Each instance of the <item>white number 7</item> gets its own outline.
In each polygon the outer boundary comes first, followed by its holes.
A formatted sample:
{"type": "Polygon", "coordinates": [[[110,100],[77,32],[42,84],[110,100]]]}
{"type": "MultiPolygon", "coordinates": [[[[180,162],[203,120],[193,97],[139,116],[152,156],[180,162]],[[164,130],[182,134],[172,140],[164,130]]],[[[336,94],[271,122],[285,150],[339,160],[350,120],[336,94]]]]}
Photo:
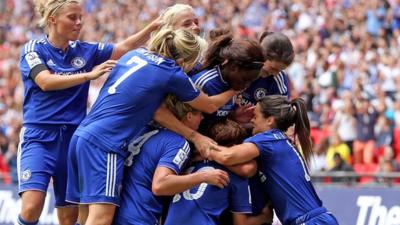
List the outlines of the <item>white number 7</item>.
{"type": "Polygon", "coordinates": [[[146,65],[147,65],[147,61],[146,61],[142,59],[137,56],[133,56],[133,57],[129,59],[126,63],[126,65],[131,65],[132,63],[136,63],[136,64],[123,74],[113,85],[109,87],[108,92],[110,94],[115,94],[116,92],[116,88],[127,78],[135,72],[146,65]]]}

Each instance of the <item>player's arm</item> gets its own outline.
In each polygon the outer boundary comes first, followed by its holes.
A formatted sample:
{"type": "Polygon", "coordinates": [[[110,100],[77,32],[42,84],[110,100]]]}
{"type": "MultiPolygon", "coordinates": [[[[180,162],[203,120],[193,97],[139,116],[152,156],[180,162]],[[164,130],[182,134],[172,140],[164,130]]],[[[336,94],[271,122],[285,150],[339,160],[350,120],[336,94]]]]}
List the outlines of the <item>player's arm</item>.
{"type": "Polygon", "coordinates": [[[213,113],[223,106],[237,94],[238,93],[232,90],[230,90],[220,94],[212,96],[209,96],[201,92],[199,96],[193,100],[187,103],[194,108],[200,111],[207,113],[213,113]]]}
{"type": "Polygon", "coordinates": [[[260,155],[260,154],[259,150],[255,144],[251,143],[242,143],[244,144],[237,145],[230,147],[229,148],[220,146],[216,147],[212,147],[215,149],[208,152],[208,159],[213,160],[221,164],[226,166],[230,166],[238,164],[247,162],[255,158],[260,155]]]}
{"type": "Polygon", "coordinates": [[[228,173],[222,170],[217,169],[204,171],[201,171],[186,175],[177,175],[174,171],[167,167],[162,166],[158,166],[153,177],[152,187],[152,191],[154,195],[159,196],[170,196],[182,192],[202,183],[206,183],[218,186],[218,187],[222,188],[229,183],[229,177],[228,173]]]}
{"type": "Polygon", "coordinates": [[[272,216],[267,215],[269,214],[262,213],[259,215],[254,216],[246,214],[238,213],[233,213],[233,224],[236,225],[261,225],[267,223],[271,223],[272,221],[272,216]]]}
{"type": "Polygon", "coordinates": [[[248,178],[252,177],[256,174],[257,170],[257,164],[255,160],[251,160],[251,161],[235,165],[231,166],[226,166],[227,170],[228,169],[239,176],[248,178]]]}
{"type": "Polygon", "coordinates": [[[164,127],[168,128],[170,130],[183,136],[187,140],[195,144],[196,149],[198,149],[202,156],[207,157],[206,154],[207,150],[212,146],[216,146],[216,143],[211,139],[201,134],[185,125],[172,114],[164,104],[162,104],[155,113],[154,120],[164,127]]]}
{"type": "Polygon", "coordinates": [[[110,72],[116,64],[116,60],[109,60],[95,67],[92,71],[85,73],[76,74],[70,75],[59,75],[50,73],[50,72],[44,64],[40,64],[34,67],[30,72],[30,76],[39,87],[43,91],[49,91],[60,90],[72,87],[83,83],[90,80],[93,80],[108,72],[110,72]]]}
{"type": "Polygon", "coordinates": [[[118,59],[123,55],[129,51],[140,47],[143,46],[150,37],[151,32],[152,32],[159,28],[159,27],[162,23],[162,21],[160,17],[158,17],[149,24],[144,28],[138,32],[132,35],[126,39],[119,43],[115,44],[115,48],[111,56],[111,59],[117,60],[118,59]]]}

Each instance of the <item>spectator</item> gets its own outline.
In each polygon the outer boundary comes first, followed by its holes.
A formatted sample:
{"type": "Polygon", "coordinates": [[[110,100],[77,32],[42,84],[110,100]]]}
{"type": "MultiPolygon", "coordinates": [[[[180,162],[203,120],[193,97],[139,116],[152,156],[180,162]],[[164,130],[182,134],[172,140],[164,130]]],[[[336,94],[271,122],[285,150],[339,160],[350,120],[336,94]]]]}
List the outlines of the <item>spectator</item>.
{"type": "Polygon", "coordinates": [[[347,164],[350,164],[351,160],[350,150],[348,146],[341,140],[338,134],[339,133],[333,133],[329,140],[330,144],[326,154],[327,165],[329,169],[333,168],[337,165],[335,159],[335,155],[338,153],[343,161],[347,164]]]}

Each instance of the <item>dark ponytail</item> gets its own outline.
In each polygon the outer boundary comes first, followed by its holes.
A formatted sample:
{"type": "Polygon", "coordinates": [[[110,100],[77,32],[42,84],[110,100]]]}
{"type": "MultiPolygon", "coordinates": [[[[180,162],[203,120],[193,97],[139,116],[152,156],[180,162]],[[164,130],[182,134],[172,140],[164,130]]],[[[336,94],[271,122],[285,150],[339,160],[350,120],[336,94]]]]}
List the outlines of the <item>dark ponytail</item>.
{"type": "Polygon", "coordinates": [[[224,62],[225,58],[223,53],[222,52],[224,49],[230,45],[233,38],[234,37],[230,34],[226,34],[219,37],[214,40],[210,45],[205,55],[205,60],[203,63],[203,68],[212,68],[224,62]]]}
{"type": "Polygon", "coordinates": [[[212,43],[214,41],[221,36],[226,35],[232,35],[232,34],[231,30],[227,27],[223,27],[221,28],[216,28],[209,31],[208,38],[212,43]]]}
{"type": "Polygon", "coordinates": [[[304,100],[300,98],[296,98],[291,101],[291,106],[292,106],[294,110],[296,115],[295,118],[295,131],[294,135],[298,137],[302,150],[304,157],[305,158],[308,165],[312,155],[313,155],[311,138],[310,137],[310,124],[307,113],[306,104],[304,100]]]}
{"type": "Polygon", "coordinates": [[[297,135],[301,146],[304,157],[308,166],[309,161],[313,153],[312,150],[312,145],[310,137],[310,125],[306,109],[305,101],[301,98],[297,98],[290,101],[285,96],[277,95],[270,95],[272,96],[267,96],[259,101],[262,113],[265,118],[272,116],[275,118],[276,128],[286,132],[290,126],[295,125],[295,136],[297,135]]]}

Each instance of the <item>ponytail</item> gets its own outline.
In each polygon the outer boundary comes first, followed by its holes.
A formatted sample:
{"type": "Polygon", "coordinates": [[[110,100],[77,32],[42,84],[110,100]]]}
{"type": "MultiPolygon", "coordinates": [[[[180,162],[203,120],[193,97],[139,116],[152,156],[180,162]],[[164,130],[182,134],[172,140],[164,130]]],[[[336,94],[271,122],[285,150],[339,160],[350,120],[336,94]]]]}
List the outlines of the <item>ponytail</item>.
{"type": "Polygon", "coordinates": [[[295,131],[294,136],[296,136],[297,134],[302,150],[302,152],[307,163],[308,166],[310,161],[312,155],[313,155],[312,147],[312,143],[310,137],[310,123],[308,118],[307,113],[306,105],[304,100],[300,98],[296,98],[291,101],[291,105],[296,114],[294,123],[295,125],[295,131]]]}
{"type": "Polygon", "coordinates": [[[275,118],[276,128],[285,132],[287,131],[290,126],[295,125],[295,132],[294,137],[297,135],[300,143],[305,160],[308,166],[311,157],[313,153],[312,150],[312,143],[310,137],[310,125],[307,113],[305,101],[301,98],[297,98],[290,101],[285,96],[277,95],[272,95],[265,97],[258,102],[261,108],[262,115],[266,118],[272,116],[275,118]]]}
{"type": "Polygon", "coordinates": [[[207,44],[204,39],[203,39],[197,35],[193,34],[189,31],[184,29],[173,30],[169,28],[165,28],[156,33],[150,40],[148,46],[149,50],[168,58],[175,60],[179,59],[183,59],[184,69],[186,71],[190,71],[193,67],[200,59],[205,48],[206,48],[207,44]]]}
{"type": "Polygon", "coordinates": [[[203,68],[212,68],[219,64],[223,63],[226,58],[226,57],[223,51],[226,48],[231,44],[233,37],[231,34],[227,34],[219,37],[214,40],[210,45],[205,55],[204,63],[203,64],[203,68]]]}

